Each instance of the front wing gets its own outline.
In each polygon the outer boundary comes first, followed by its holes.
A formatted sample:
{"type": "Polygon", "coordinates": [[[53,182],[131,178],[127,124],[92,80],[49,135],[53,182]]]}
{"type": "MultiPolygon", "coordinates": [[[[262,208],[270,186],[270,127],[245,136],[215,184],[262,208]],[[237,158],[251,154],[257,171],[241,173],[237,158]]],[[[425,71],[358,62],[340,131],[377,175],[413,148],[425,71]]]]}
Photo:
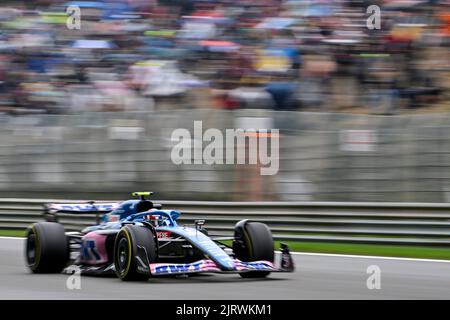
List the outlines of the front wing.
{"type": "Polygon", "coordinates": [[[272,262],[266,261],[245,262],[235,259],[234,262],[236,266],[236,270],[230,271],[223,271],[218,267],[216,263],[211,260],[205,260],[200,260],[192,263],[184,264],[162,263],[154,263],[150,264],[150,271],[153,276],[166,275],[183,274],[206,273],[238,273],[254,271],[277,272],[288,272],[287,270],[277,269],[272,262]]]}

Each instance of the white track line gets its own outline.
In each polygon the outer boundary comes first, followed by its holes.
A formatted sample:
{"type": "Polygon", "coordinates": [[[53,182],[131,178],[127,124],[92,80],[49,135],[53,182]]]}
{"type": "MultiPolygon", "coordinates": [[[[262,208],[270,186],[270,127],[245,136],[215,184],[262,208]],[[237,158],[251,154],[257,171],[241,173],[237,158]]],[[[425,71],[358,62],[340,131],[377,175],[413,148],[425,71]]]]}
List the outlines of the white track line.
{"type": "Polygon", "coordinates": [[[292,252],[290,253],[294,255],[317,256],[339,257],[346,258],[368,259],[389,260],[405,261],[426,262],[449,263],[450,263],[450,260],[429,259],[411,258],[396,257],[378,256],[356,255],[338,254],[324,253],[320,253],[298,252],[292,252]]]}
{"type": "MultiPolygon", "coordinates": [[[[320,253],[298,252],[291,252],[292,255],[319,256],[330,257],[353,258],[360,259],[367,259],[390,260],[404,261],[427,262],[450,263],[450,260],[427,259],[413,258],[392,257],[380,256],[355,255],[342,254],[320,253]]],[[[0,236],[0,239],[17,240],[22,239],[20,240],[26,239],[21,237],[12,237],[0,236]]],[[[280,251],[276,251],[276,253],[281,253],[280,251]]]]}
{"type": "Polygon", "coordinates": [[[0,239],[4,239],[13,240],[25,239],[25,237],[12,237],[4,236],[0,236],[0,239]]]}

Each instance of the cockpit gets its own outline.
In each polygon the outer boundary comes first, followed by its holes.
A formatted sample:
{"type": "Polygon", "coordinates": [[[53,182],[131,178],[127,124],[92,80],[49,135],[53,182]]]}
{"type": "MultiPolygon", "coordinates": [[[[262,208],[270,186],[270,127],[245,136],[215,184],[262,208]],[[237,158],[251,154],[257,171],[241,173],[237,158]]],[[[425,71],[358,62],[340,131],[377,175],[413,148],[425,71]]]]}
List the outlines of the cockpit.
{"type": "Polygon", "coordinates": [[[148,211],[154,208],[153,202],[152,202],[148,200],[143,200],[139,202],[135,205],[135,213],[139,213],[148,211]]]}

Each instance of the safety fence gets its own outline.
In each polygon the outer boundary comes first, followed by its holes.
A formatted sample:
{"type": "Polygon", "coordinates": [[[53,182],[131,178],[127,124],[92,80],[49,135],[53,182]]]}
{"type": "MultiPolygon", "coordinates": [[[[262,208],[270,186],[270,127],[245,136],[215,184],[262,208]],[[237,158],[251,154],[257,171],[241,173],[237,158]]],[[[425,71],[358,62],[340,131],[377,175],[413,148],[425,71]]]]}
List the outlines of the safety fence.
{"type": "MultiPolygon", "coordinates": [[[[29,198],[31,190],[33,198],[69,198],[122,199],[133,190],[155,190],[160,199],[231,201],[297,201],[450,202],[450,114],[405,115],[392,117],[322,113],[278,112],[263,110],[241,110],[227,111],[194,109],[168,112],[140,113],[89,113],[78,115],[25,116],[16,118],[0,117],[0,197],[29,198]],[[194,135],[193,125],[201,120],[204,133],[208,128],[217,128],[221,133],[228,129],[252,127],[256,128],[279,129],[279,153],[272,160],[279,160],[279,172],[272,176],[261,176],[259,165],[213,164],[173,164],[171,153],[176,143],[172,139],[173,130],[183,128],[191,132],[191,144],[202,139],[194,135]]],[[[209,142],[203,141],[203,149],[209,142]]]]}
{"type": "MultiPolygon", "coordinates": [[[[191,224],[197,219],[205,219],[207,228],[211,235],[232,236],[234,224],[239,220],[248,219],[268,224],[272,231],[276,240],[295,241],[347,242],[358,243],[445,246],[450,246],[450,204],[411,203],[327,202],[206,202],[184,201],[158,201],[166,208],[178,210],[183,213],[179,220],[179,224],[191,224]]],[[[22,230],[32,223],[43,220],[43,204],[51,202],[68,202],[63,200],[0,199],[0,229],[9,229],[22,230]]],[[[60,214],[60,222],[69,230],[80,230],[87,226],[95,224],[95,214],[60,214]]],[[[79,201],[67,200],[71,203],[82,203],[87,201],[79,201]]]]}

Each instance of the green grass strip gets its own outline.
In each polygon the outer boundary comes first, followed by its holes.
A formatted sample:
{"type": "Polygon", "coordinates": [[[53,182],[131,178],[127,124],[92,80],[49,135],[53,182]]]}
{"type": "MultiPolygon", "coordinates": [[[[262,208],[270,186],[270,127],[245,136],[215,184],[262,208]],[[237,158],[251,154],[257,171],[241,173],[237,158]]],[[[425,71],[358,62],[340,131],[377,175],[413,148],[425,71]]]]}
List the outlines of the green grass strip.
{"type": "MultiPolygon", "coordinates": [[[[413,246],[401,245],[388,245],[366,244],[344,243],[314,242],[295,242],[283,241],[283,243],[287,243],[292,251],[304,252],[321,253],[343,254],[356,255],[381,256],[394,257],[419,258],[426,259],[437,259],[450,260],[450,247],[413,246]]],[[[277,241],[276,248],[279,249],[279,241],[277,241]]]]}
{"type": "Polygon", "coordinates": [[[0,230],[0,236],[11,237],[25,237],[26,230],[0,230]]]}

